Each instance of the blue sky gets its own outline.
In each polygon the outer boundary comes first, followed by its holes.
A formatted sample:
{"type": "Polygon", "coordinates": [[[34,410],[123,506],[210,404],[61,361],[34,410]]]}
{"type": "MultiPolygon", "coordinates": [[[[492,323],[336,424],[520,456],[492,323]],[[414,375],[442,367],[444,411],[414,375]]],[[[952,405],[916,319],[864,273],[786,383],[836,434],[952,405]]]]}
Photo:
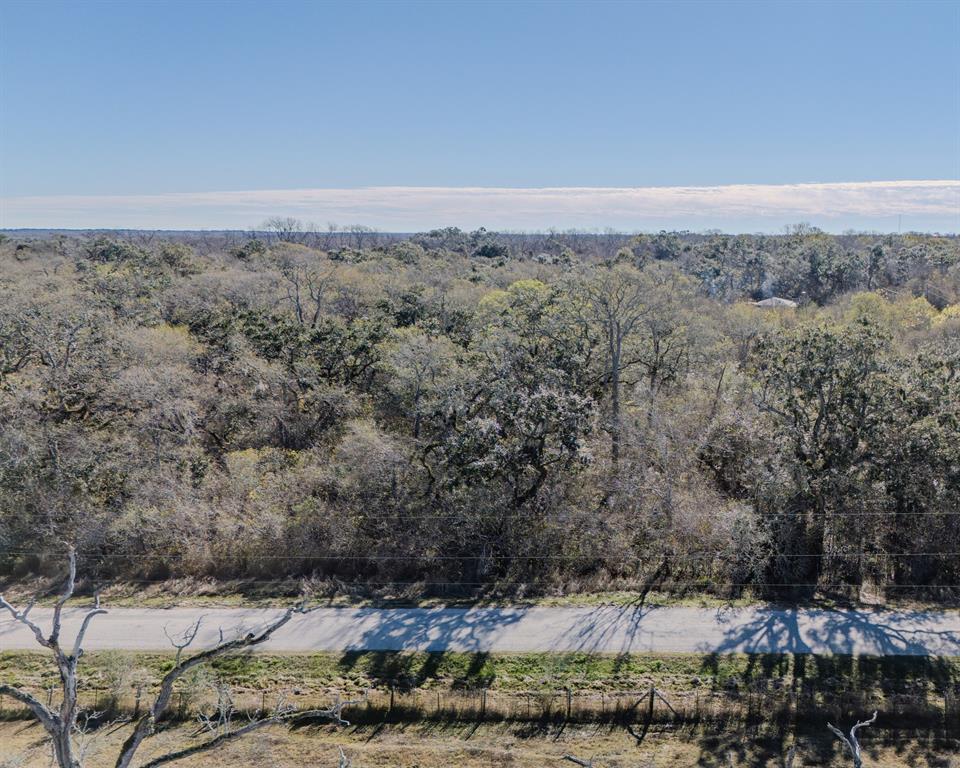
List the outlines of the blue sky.
{"type": "MultiPolygon", "coordinates": [[[[396,187],[649,187],[959,179],[960,175],[960,2],[859,3],[541,3],[53,2],[0,0],[0,196],[8,199],[43,196],[122,196],[227,191],[396,187]]],[[[3,227],[26,223],[1,211],[3,227]]]]}

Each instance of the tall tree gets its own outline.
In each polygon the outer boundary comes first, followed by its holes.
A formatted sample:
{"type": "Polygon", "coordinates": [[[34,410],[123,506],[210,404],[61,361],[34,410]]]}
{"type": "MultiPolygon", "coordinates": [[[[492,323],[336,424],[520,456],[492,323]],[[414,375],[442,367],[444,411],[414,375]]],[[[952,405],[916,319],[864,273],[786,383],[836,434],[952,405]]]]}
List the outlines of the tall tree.
{"type": "Polygon", "coordinates": [[[622,419],[622,392],[624,375],[641,361],[630,354],[630,342],[640,330],[640,324],[652,311],[648,301],[648,284],[639,269],[623,263],[604,266],[586,285],[586,306],[601,328],[604,352],[601,380],[609,398],[609,418],[607,426],[611,445],[610,450],[611,460],[615,467],[620,459],[623,428],[622,419]]]}
{"type": "Polygon", "coordinates": [[[890,383],[884,352],[886,340],[872,325],[858,324],[851,326],[804,326],[784,333],[767,335],[756,345],[752,360],[758,383],[758,406],[774,418],[780,444],[790,460],[793,483],[793,502],[805,540],[799,551],[810,555],[805,575],[814,583],[820,578],[827,541],[840,541],[857,528],[835,529],[842,519],[836,515],[851,507],[858,495],[866,490],[866,472],[876,456],[877,437],[891,414],[890,383]]]}

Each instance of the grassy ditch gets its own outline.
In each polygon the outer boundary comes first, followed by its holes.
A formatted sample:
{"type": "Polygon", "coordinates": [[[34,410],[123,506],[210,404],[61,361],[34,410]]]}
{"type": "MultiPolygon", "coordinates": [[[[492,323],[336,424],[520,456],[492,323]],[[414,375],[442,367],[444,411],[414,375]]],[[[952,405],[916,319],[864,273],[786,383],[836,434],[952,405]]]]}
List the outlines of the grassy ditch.
{"type": "MultiPolygon", "coordinates": [[[[898,729],[930,732],[946,737],[960,735],[960,658],[818,656],[781,654],[651,654],[633,655],[347,652],[304,655],[248,654],[222,659],[182,681],[175,696],[171,716],[186,719],[209,705],[214,681],[229,687],[236,709],[268,709],[280,694],[303,709],[326,706],[335,692],[353,696],[366,691],[366,702],[350,714],[356,723],[470,722],[589,723],[620,725],[645,722],[673,727],[695,726],[719,733],[734,727],[821,727],[825,719],[846,720],[878,708],[881,723],[896,724],[898,729]],[[647,697],[651,683],[664,694],[671,707],[656,699],[651,709],[647,697]]],[[[136,712],[148,703],[155,682],[172,663],[171,655],[96,651],[82,658],[81,702],[92,710],[136,712]]],[[[24,687],[55,704],[58,676],[47,658],[37,653],[0,653],[0,680],[24,687]]],[[[0,718],[16,719],[27,715],[9,699],[0,702],[0,718]]]]}

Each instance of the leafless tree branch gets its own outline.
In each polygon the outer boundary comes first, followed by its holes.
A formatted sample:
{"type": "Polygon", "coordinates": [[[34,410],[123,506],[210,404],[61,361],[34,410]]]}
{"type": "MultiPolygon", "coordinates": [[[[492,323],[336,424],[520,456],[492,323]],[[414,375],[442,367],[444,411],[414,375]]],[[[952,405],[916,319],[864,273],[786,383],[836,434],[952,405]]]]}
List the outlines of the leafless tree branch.
{"type": "Polygon", "coordinates": [[[60,674],[62,690],[62,700],[58,712],[54,712],[29,694],[10,685],[0,686],[0,693],[6,693],[27,706],[44,728],[51,740],[54,759],[61,768],[79,768],[82,755],[74,739],[78,732],[77,720],[79,712],[77,688],[77,667],[82,651],[82,642],[93,618],[107,612],[99,607],[99,602],[85,615],[71,652],[65,652],[60,643],[63,609],[75,591],[76,579],[76,553],[72,545],[68,551],[68,575],[62,591],[55,603],[50,634],[45,637],[41,628],[28,618],[33,602],[22,610],[17,610],[0,595],[0,603],[16,620],[31,629],[39,645],[51,649],[60,674]]]}
{"type": "MultiPolygon", "coordinates": [[[[169,705],[175,683],[180,677],[191,669],[224,655],[264,643],[279,629],[290,621],[295,614],[307,613],[307,609],[301,604],[286,610],[282,616],[258,631],[253,631],[231,640],[222,640],[214,647],[197,653],[184,660],[178,656],[175,665],[162,679],[158,693],[152,707],[136,724],[133,731],[122,747],[116,763],[116,768],[128,768],[136,752],[144,740],[155,731],[156,724],[169,705]]],[[[196,637],[196,625],[192,632],[188,629],[189,642],[178,650],[182,651],[196,637]]]]}
{"type": "Polygon", "coordinates": [[[42,629],[27,617],[34,603],[32,600],[22,611],[17,609],[6,600],[2,594],[0,594],[0,607],[5,608],[11,615],[13,619],[27,626],[34,634],[39,644],[45,647],[49,647],[48,640],[44,635],[42,629]]]}
{"type": "Polygon", "coordinates": [[[849,736],[845,735],[841,730],[828,722],[827,727],[839,738],[843,741],[853,760],[854,764],[854,768],[862,768],[862,751],[857,736],[857,731],[861,728],[872,724],[876,721],[878,714],[876,710],[870,719],[863,721],[859,721],[850,728],[849,736]]]}
{"type": "Polygon", "coordinates": [[[53,727],[55,727],[57,718],[56,714],[34,697],[26,692],[8,684],[0,684],[0,695],[7,695],[28,707],[37,719],[48,731],[53,727]]]}
{"type": "MultiPolygon", "coordinates": [[[[64,607],[73,595],[76,584],[76,552],[70,547],[67,580],[54,606],[50,635],[45,636],[41,627],[28,618],[33,602],[20,611],[0,596],[0,604],[14,619],[30,629],[39,644],[51,650],[60,673],[63,700],[56,712],[25,691],[8,684],[0,685],[0,692],[26,705],[50,736],[54,762],[61,768],[80,768],[89,734],[100,713],[79,712],[77,664],[83,653],[83,642],[94,618],[105,613],[96,598],[93,608],[84,615],[70,653],[63,650],[60,640],[64,607]]],[[[122,746],[115,765],[119,768],[128,768],[142,742],[154,732],[158,721],[167,712],[175,682],[190,670],[224,655],[264,643],[296,614],[306,613],[308,609],[302,603],[288,609],[280,616],[261,628],[228,640],[220,632],[220,640],[214,647],[200,651],[184,659],[183,653],[198,637],[201,620],[196,621],[177,640],[164,630],[176,650],[175,666],[162,678],[156,698],[146,714],[135,722],[132,732],[122,746]]],[[[219,715],[215,721],[208,719],[207,729],[218,735],[201,744],[154,758],[143,768],[161,765],[212,749],[272,723],[278,723],[296,717],[325,717],[342,726],[350,724],[342,715],[343,709],[360,701],[341,701],[339,695],[328,709],[298,712],[280,700],[274,713],[263,718],[259,712],[244,725],[235,729],[230,726],[234,708],[230,697],[221,693],[218,706],[219,715]]]]}
{"type": "MultiPolygon", "coordinates": [[[[341,702],[338,695],[331,708],[300,711],[279,705],[277,710],[270,716],[252,720],[246,724],[233,730],[223,730],[215,737],[205,742],[157,757],[141,765],[140,768],[153,768],[213,750],[266,726],[286,722],[295,718],[327,717],[333,720],[337,725],[348,726],[349,722],[340,717],[344,707],[360,703],[366,699],[341,702]]],[[[339,766],[349,768],[350,761],[340,748],[339,766]]],[[[228,716],[224,727],[229,728],[229,714],[228,716]]]]}

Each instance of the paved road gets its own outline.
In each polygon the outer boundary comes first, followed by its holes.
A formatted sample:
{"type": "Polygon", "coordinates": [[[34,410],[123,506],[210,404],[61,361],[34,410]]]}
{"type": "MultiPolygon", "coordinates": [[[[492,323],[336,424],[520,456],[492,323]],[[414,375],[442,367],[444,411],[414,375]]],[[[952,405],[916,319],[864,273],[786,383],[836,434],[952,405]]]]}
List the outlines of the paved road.
{"type": "MultiPolygon", "coordinates": [[[[960,612],[899,612],[800,610],[766,608],[708,609],[681,607],[630,609],[614,607],[576,608],[541,608],[409,609],[365,609],[325,608],[295,618],[259,649],[276,652],[364,650],[496,651],[681,652],[790,652],[960,656],[960,612]]],[[[171,648],[163,630],[174,636],[202,617],[201,630],[193,647],[215,644],[223,629],[225,635],[260,626],[282,611],[270,609],[124,609],[95,618],[85,642],[86,649],[162,650],[171,648]]],[[[0,618],[0,650],[37,648],[30,631],[7,618],[0,618]]],[[[82,611],[65,611],[64,637],[72,640],[82,611]]],[[[48,627],[51,610],[35,608],[30,617],[48,627]]]]}

